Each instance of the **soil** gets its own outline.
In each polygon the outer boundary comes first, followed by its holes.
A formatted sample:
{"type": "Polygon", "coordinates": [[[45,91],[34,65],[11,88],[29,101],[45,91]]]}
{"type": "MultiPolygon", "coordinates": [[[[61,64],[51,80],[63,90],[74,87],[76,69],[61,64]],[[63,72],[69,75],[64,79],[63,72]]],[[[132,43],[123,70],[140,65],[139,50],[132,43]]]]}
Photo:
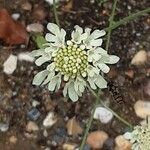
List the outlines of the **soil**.
{"type": "MultiPolygon", "coordinates": [[[[32,80],[35,74],[42,69],[29,62],[18,61],[17,69],[15,71],[12,75],[7,75],[3,73],[2,65],[10,54],[17,54],[21,52],[29,51],[36,49],[36,46],[31,37],[29,43],[26,47],[21,46],[9,47],[4,44],[1,44],[0,55],[0,122],[9,122],[9,130],[6,132],[0,132],[0,150],[41,150],[47,147],[51,148],[53,150],[62,150],[63,143],[71,143],[79,145],[83,135],[75,136],[68,136],[67,134],[60,140],[57,139],[58,129],[63,130],[66,134],[66,119],[76,116],[82,128],[84,129],[89,118],[94,102],[94,98],[87,90],[79,101],[75,103],[66,100],[62,95],[62,89],[55,93],[49,92],[46,88],[33,86],[32,84],[32,80]],[[28,112],[33,109],[32,104],[33,99],[37,101],[41,104],[36,107],[40,113],[39,118],[35,121],[41,129],[36,134],[27,133],[26,128],[27,123],[30,119],[28,116],[28,112]],[[42,122],[46,115],[49,111],[53,111],[57,115],[58,119],[57,123],[51,128],[47,130],[48,136],[44,138],[43,131],[42,122]],[[17,142],[13,143],[9,141],[11,136],[15,136],[17,138],[17,142]]],[[[136,67],[132,66],[130,62],[136,52],[142,49],[146,51],[150,51],[150,15],[147,14],[125,25],[120,26],[112,32],[109,53],[117,55],[121,58],[119,62],[116,66],[111,65],[111,72],[105,77],[110,81],[114,83],[116,88],[118,89],[123,103],[121,104],[115,99],[109,90],[103,90],[102,98],[104,102],[109,103],[110,108],[111,108],[121,116],[135,126],[140,120],[136,115],[133,107],[135,102],[140,99],[150,101],[150,97],[144,93],[145,84],[149,81],[150,69],[150,60],[145,65],[136,67]],[[133,76],[129,77],[127,74],[128,71],[133,72],[133,76]]],[[[112,5],[112,1],[108,0],[102,4],[100,0],[74,0],[70,2],[60,2],[58,5],[58,12],[61,26],[69,32],[73,29],[73,26],[77,24],[83,27],[90,27],[94,29],[98,28],[102,29],[108,26],[108,20],[111,13],[112,5]]],[[[37,22],[42,24],[46,27],[47,22],[54,22],[54,18],[52,6],[50,6],[43,0],[38,1],[36,0],[0,0],[0,8],[5,8],[11,13],[9,14],[16,13],[22,14],[19,20],[26,25],[37,22]],[[30,2],[33,8],[29,11],[24,10],[21,5],[26,2],[30,2]],[[39,17],[37,11],[42,10],[39,17]]],[[[117,5],[115,20],[116,21],[134,12],[150,7],[150,1],[146,0],[139,1],[133,0],[127,0],[125,1],[119,1],[117,5]]],[[[94,120],[92,125],[89,131],[101,130],[106,131],[109,135],[109,137],[113,139],[118,135],[122,134],[129,129],[123,124],[115,118],[109,124],[103,125],[98,121],[94,120]]],[[[104,146],[104,149],[110,150],[114,148],[109,148],[104,146]]],[[[103,45],[105,48],[105,40],[103,45]]]]}

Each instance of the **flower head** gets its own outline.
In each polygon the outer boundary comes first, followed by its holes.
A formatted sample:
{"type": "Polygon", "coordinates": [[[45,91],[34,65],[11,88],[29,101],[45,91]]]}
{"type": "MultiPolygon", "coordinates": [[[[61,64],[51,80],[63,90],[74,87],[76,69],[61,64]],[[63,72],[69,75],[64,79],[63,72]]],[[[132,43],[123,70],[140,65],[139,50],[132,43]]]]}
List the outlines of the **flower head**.
{"type": "Polygon", "coordinates": [[[105,35],[105,30],[96,30],[92,32],[90,28],[83,29],[77,25],[74,27],[75,29],[71,34],[71,39],[66,40],[66,33],[64,29],[60,29],[57,25],[52,23],[48,23],[47,28],[50,32],[46,34],[45,39],[47,40],[47,44],[45,44],[45,48],[33,51],[32,54],[33,56],[38,57],[35,62],[37,66],[40,66],[47,61],[48,65],[46,69],[40,72],[34,77],[33,84],[38,85],[43,85],[47,84],[50,91],[53,91],[59,89],[61,84],[62,78],[66,83],[63,92],[64,96],[68,96],[73,101],[77,101],[84,91],[88,81],[92,89],[96,89],[97,87],[102,88],[106,88],[107,84],[106,80],[100,75],[101,71],[105,73],[109,73],[109,67],[105,64],[113,64],[119,61],[119,57],[112,55],[108,55],[107,51],[106,51],[100,47],[102,45],[102,41],[101,37],[105,35]]]}
{"type": "Polygon", "coordinates": [[[150,116],[148,119],[148,122],[145,124],[139,126],[139,125],[134,127],[134,130],[132,132],[128,132],[124,134],[124,137],[129,140],[130,140],[130,141],[132,144],[132,149],[135,150],[150,150],[150,146],[149,148],[150,142],[150,116]]]}

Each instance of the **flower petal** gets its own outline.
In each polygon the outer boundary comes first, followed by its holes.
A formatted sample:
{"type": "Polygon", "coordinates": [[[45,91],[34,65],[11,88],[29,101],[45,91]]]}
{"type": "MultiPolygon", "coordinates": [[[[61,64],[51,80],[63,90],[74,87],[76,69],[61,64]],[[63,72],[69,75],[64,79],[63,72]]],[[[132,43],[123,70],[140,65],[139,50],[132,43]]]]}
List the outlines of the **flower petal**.
{"type": "Polygon", "coordinates": [[[42,56],[38,58],[35,62],[36,65],[39,66],[40,66],[44,63],[51,60],[51,58],[46,56],[42,56]]]}
{"type": "Polygon", "coordinates": [[[119,57],[114,55],[110,55],[109,59],[110,57],[110,60],[105,62],[108,64],[114,64],[118,62],[120,58],[119,57]]]}
{"type": "Polygon", "coordinates": [[[103,63],[99,63],[98,66],[104,73],[108,73],[110,70],[110,69],[107,65],[103,63]]]}
{"type": "Polygon", "coordinates": [[[97,39],[95,40],[91,40],[90,45],[95,47],[103,45],[102,44],[102,39],[97,39]]]}
{"type": "Polygon", "coordinates": [[[53,71],[51,72],[50,72],[45,80],[42,84],[43,85],[44,85],[50,82],[52,78],[53,76],[54,78],[55,72],[53,71]]]}
{"type": "Polygon", "coordinates": [[[95,30],[95,32],[94,30],[90,36],[91,39],[98,39],[98,38],[103,36],[107,33],[103,30],[95,30]]]}
{"type": "Polygon", "coordinates": [[[43,82],[47,75],[48,75],[49,71],[45,70],[42,71],[35,75],[35,76],[32,83],[34,85],[39,85],[43,82]]]}
{"type": "Polygon", "coordinates": [[[74,102],[76,102],[78,99],[79,98],[77,93],[76,92],[74,87],[74,83],[72,81],[68,87],[68,95],[70,99],[74,102]]]}
{"type": "Polygon", "coordinates": [[[55,35],[59,33],[60,30],[58,25],[57,25],[53,23],[48,23],[47,28],[49,31],[55,35]]]}
{"type": "Polygon", "coordinates": [[[95,83],[99,88],[104,89],[102,88],[107,88],[107,81],[100,75],[98,75],[95,83]]]}

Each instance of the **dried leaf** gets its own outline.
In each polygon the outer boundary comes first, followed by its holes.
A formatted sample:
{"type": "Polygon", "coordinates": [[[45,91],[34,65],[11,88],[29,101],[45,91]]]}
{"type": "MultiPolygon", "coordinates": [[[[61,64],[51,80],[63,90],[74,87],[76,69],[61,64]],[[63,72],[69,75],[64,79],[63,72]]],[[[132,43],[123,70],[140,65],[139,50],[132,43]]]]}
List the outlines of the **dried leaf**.
{"type": "Polygon", "coordinates": [[[67,123],[67,131],[68,135],[75,135],[82,134],[83,129],[82,129],[76,120],[76,118],[74,117],[70,119],[67,123]]]}
{"type": "Polygon", "coordinates": [[[5,9],[0,9],[0,39],[4,41],[5,42],[10,45],[22,44],[24,44],[22,43],[27,44],[29,38],[27,33],[25,29],[21,23],[20,25],[20,23],[13,20],[10,16],[7,10],[5,9]]]}
{"type": "Polygon", "coordinates": [[[72,9],[73,5],[73,0],[71,0],[64,6],[64,10],[69,11],[72,9]]]}

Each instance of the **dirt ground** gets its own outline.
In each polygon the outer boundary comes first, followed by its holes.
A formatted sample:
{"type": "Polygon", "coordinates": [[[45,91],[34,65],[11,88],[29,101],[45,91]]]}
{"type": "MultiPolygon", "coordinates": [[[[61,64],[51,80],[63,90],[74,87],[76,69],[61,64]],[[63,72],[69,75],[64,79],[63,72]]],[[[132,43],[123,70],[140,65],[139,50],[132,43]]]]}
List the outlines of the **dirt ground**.
{"type": "MultiPolygon", "coordinates": [[[[37,48],[31,37],[27,47],[17,46],[11,48],[2,43],[1,42],[0,49],[0,122],[7,122],[9,125],[9,130],[6,132],[0,132],[0,150],[41,150],[47,147],[51,148],[53,150],[62,150],[63,143],[74,143],[79,145],[83,135],[73,136],[68,136],[66,132],[66,118],[71,118],[75,116],[84,130],[86,123],[89,118],[92,107],[94,103],[94,99],[87,90],[81,99],[78,102],[74,103],[70,101],[68,103],[62,95],[62,90],[60,90],[56,93],[49,92],[46,88],[36,87],[31,84],[33,77],[41,68],[36,67],[33,63],[20,61],[17,66],[17,68],[12,75],[6,75],[3,71],[3,63],[11,53],[16,55],[21,52],[30,51],[37,48]],[[27,123],[30,119],[27,113],[33,109],[32,103],[33,99],[37,101],[41,104],[36,107],[40,114],[39,118],[35,121],[39,127],[39,131],[33,134],[26,131],[26,127],[27,123]],[[46,138],[43,134],[42,122],[46,115],[49,111],[53,111],[57,115],[58,119],[57,123],[51,128],[47,130],[48,135],[46,138]],[[13,143],[10,139],[14,135],[18,140],[13,143]],[[63,132],[63,138],[59,135],[63,132]]],[[[133,125],[137,124],[141,120],[136,116],[133,105],[136,101],[141,99],[143,100],[150,101],[150,97],[144,91],[146,83],[150,81],[150,60],[145,65],[136,67],[131,65],[131,60],[136,52],[140,50],[149,51],[150,56],[150,15],[147,14],[131,22],[116,29],[112,32],[109,53],[114,54],[120,57],[119,63],[115,66],[111,66],[111,72],[105,77],[110,81],[114,82],[117,86],[123,99],[123,104],[119,105],[107,89],[103,91],[103,101],[107,102],[112,109],[133,125]],[[128,74],[132,72],[132,77],[128,74]]],[[[108,20],[112,7],[112,1],[108,0],[104,3],[100,3],[100,0],[91,1],[89,0],[74,0],[70,5],[69,2],[60,2],[58,5],[58,12],[61,26],[69,32],[73,29],[73,26],[77,24],[83,27],[92,27],[93,29],[100,28],[102,29],[108,26],[108,20]]],[[[54,17],[52,9],[44,0],[4,0],[0,0],[0,8],[6,8],[11,13],[18,13],[21,15],[19,21],[26,25],[37,22],[42,24],[46,27],[47,22],[54,22],[54,17]],[[25,10],[20,6],[27,1],[32,4],[32,8],[29,12],[25,10]],[[37,11],[42,11],[41,16],[42,14],[41,20],[37,11]]],[[[134,12],[150,7],[150,1],[146,0],[130,0],[122,1],[120,0],[117,5],[115,20],[118,20],[134,12]]],[[[94,120],[90,131],[99,130],[106,131],[111,139],[112,139],[128,130],[129,129],[115,118],[111,122],[106,125],[101,124],[99,121],[94,120]]],[[[103,150],[113,150],[113,147],[104,146],[103,150]]],[[[105,41],[103,45],[105,47],[105,41]]]]}

